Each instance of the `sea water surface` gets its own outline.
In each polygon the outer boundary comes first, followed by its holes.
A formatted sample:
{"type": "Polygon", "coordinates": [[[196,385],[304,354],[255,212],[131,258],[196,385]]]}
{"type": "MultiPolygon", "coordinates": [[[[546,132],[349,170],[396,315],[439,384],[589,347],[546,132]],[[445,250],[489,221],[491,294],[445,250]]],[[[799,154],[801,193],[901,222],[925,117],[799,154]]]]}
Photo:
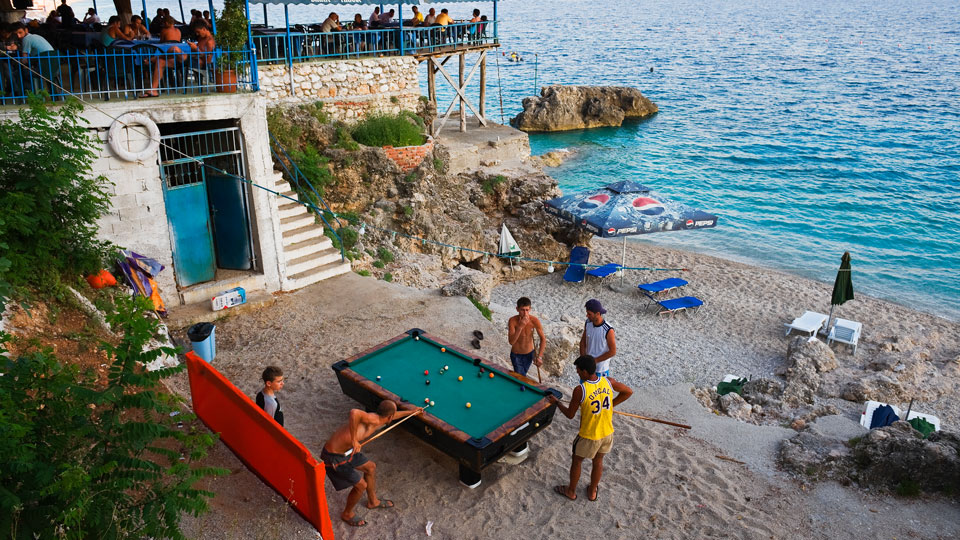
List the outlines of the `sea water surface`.
{"type": "MultiPolygon", "coordinates": [[[[624,2],[576,0],[502,1],[497,5],[502,47],[488,59],[487,115],[496,121],[507,121],[521,110],[521,100],[548,84],[624,85],[638,88],[660,107],[653,118],[614,128],[530,135],[534,154],[557,149],[573,149],[576,157],[549,172],[566,192],[599,186],[622,179],[637,179],[662,194],[720,215],[716,229],[663,233],[636,237],[638,241],[702,252],[832,282],[843,251],[852,253],[854,289],[960,321],[960,1],[686,0],[624,2]],[[504,54],[516,51],[525,61],[509,62],[504,54]]],[[[312,6],[290,6],[292,22],[319,22],[333,9],[348,21],[356,11],[367,17],[373,6],[312,6]]],[[[492,2],[423,5],[449,8],[455,19],[467,18],[475,6],[492,18],[492,2]]],[[[283,6],[269,5],[269,23],[283,25],[283,6]]],[[[454,93],[440,82],[441,113],[454,93]]],[[[814,299],[796,309],[827,309],[823,299],[814,299]]],[[[206,9],[206,1],[184,0],[184,8],[206,9]]],[[[253,22],[263,22],[262,6],[251,5],[253,22]]],[[[71,3],[80,14],[90,1],[71,3]]]]}
{"type": "MultiPolygon", "coordinates": [[[[662,233],[637,237],[638,241],[718,255],[832,283],[844,251],[851,252],[854,290],[960,320],[960,51],[960,3],[952,0],[917,2],[862,1],[685,0],[635,3],[549,0],[499,3],[503,52],[516,51],[525,61],[514,63],[501,56],[490,66],[487,115],[500,121],[500,91],[506,120],[519,112],[521,100],[546,84],[624,85],[638,88],[660,107],[652,119],[630,122],[621,127],[530,135],[534,154],[557,149],[572,149],[576,156],[550,172],[565,192],[599,186],[622,179],[636,179],[663,194],[720,215],[717,229],[662,233]]],[[[824,299],[796,309],[826,309],[824,299]]]]}

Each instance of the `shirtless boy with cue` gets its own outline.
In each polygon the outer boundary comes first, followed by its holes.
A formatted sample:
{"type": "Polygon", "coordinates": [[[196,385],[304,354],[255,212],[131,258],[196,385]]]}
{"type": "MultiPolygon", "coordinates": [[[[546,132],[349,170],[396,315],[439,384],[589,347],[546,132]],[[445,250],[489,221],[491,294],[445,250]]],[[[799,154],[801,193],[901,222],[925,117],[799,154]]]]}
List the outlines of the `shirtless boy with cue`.
{"type": "Polygon", "coordinates": [[[373,435],[378,429],[394,420],[420,413],[421,409],[398,411],[396,403],[391,400],[384,400],[380,404],[376,413],[368,413],[358,409],[352,409],[349,413],[347,423],[338,428],[324,446],[320,456],[325,466],[327,476],[332,482],[337,492],[352,486],[341,519],[352,526],[361,527],[367,523],[353,512],[364,491],[367,493],[367,508],[393,508],[395,503],[387,499],[378,499],[376,495],[376,465],[360,452],[361,442],[373,435]]]}
{"type": "Polygon", "coordinates": [[[516,307],[518,314],[510,318],[508,322],[508,341],[511,346],[510,358],[514,371],[525,376],[532,362],[541,367],[543,353],[546,342],[542,325],[538,318],[531,314],[531,300],[525,296],[518,299],[516,307]],[[536,330],[539,338],[539,349],[534,357],[534,349],[533,330],[536,330]]]}

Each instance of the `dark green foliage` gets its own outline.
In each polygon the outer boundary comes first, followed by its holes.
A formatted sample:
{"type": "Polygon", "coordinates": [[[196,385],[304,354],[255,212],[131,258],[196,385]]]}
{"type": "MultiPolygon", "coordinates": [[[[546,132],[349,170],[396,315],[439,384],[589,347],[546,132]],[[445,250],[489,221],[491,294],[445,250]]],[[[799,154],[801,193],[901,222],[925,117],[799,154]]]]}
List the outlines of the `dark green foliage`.
{"type": "Polygon", "coordinates": [[[489,308],[478,300],[472,297],[473,296],[468,296],[468,298],[487,320],[492,320],[492,314],[489,308]]]}
{"type": "Polygon", "coordinates": [[[441,159],[437,158],[433,159],[433,165],[435,170],[439,172],[444,172],[445,164],[441,159]]]}
{"type": "MultiPolygon", "coordinates": [[[[217,438],[203,431],[190,433],[176,427],[176,422],[190,422],[195,418],[185,411],[172,418],[169,413],[182,410],[182,398],[165,393],[159,381],[183,370],[183,365],[147,373],[142,366],[165,354],[174,354],[176,349],[164,348],[145,350],[145,345],[157,331],[158,322],[141,314],[150,309],[145,301],[119,296],[106,319],[122,337],[118,345],[102,344],[110,359],[106,385],[98,384],[93,373],[80,373],[76,367],[59,362],[50,350],[33,351],[12,359],[3,359],[0,381],[0,532],[15,539],[52,538],[81,539],[96,538],[183,538],[178,526],[182,513],[198,515],[206,511],[213,493],[195,488],[194,483],[207,476],[225,474],[219,469],[195,466],[194,462],[204,457],[217,438]]],[[[7,336],[0,333],[0,354],[7,336]]]]}
{"type": "Polygon", "coordinates": [[[369,146],[392,146],[396,147],[417,146],[424,143],[425,138],[420,127],[403,115],[380,115],[369,116],[357,124],[352,131],[353,138],[359,143],[369,146]]]}
{"type": "Polygon", "coordinates": [[[402,209],[404,215],[408,217],[412,216],[414,212],[414,210],[412,206],[404,206],[402,209]]]}
{"type": "Polygon", "coordinates": [[[335,148],[339,148],[350,151],[355,151],[359,149],[359,145],[352,136],[350,131],[345,126],[338,126],[336,129],[336,141],[334,145],[335,148]]]}
{"type": "MultiPolygon", "coordinates": [[[[328,166],[329,158],[322,155],[315,147],[305,146],[303,150],[293,149],[288,150],[290,157],[296,164],[302,174],[306,176],[312,186],[321,197],[324,193],[324,187],[333,181],[333,176],[328,166]]],[[[316,197],[308,186],[291,182],[294,188],[301,196],[305,196],[310,201],[317,205],[316,197]]],[[[288,165],[293,173],[292,165],[288,165]]]]}
{"type": "Polygon", "coordinates": [[[917,497],[920,493],[920,486],[918,482],[905,479],[898,484],[896,488],[896,493],[901,496],[906,497],[917,497]]]}
{"type": "Polygon", "coordinates": [[[482,184],[482,189],[485,194],[491,194],[495,190],[496,186],[502,184],[506,181],[506,177],[502,175],[498,175],[495,177],[489,177],[484,180],[482,184]]]}
{"type": "Polygon", "coordinates": [[[19,112],[19,121],[0,121],[0,252],[0,295],[11,287],[48,287],[65,274],[87,273],[99,269],[111,248],[108,243],[96,240],[97,220],[110,209],[109,181],[102,176],[90,175],[96,144],[82,123],[80,103],[72,100],[52,111],[45,106],[43,96],[33,95],[19,112]]]}
{"type": "Polygon", "coordinates": [[[390,272],[386,272],[383,276],[383,278],[382,279],[387,282],[392,282],[393,278],[392,274],[390,272]]]}
{"type": "Polygon", "coordinates": [[[216,44],[223,51],[217,58],[217,65],[223,69],[238,69],[238,63],[243,60],[242,51],[247,50],[247,20],[245,12],[245,3],[241,0],[225,0],[222,11],[216,19],[216,44]]]}
{"type": "Polygon", "coordinates": [[[391,96],[390,98],[390,102],[393,104],[399,104],[399,98],[396,96],[391,96]]]}
{"type": "Polygon", "coordinates": [[[371,274],[369,270],[363,269],[362,270],[358,270],[356,273],[359,275],[366,277],[370,276],[371,274]]]}
{"type": "Polygon", "coordinates": [[[405,118],[411,121],[415,124],[422,130],[426,129],[424,120],[420,116],[413,112],[404,110],[400,112],[398,116],[402,118],[405,118]]]}
{"type": "Polygon", "coordinates": [[[385,263],[389,263],[394,261],[394,256],[392,252],[388,248],[384,247],[380,247],[377,251],[377,257],[385,263]]]}
{"type": "Polygon", "coordinates": [[[381,269],[385,267],[385,263],[381,260],[377,260],[372,263],[372,265],[376,268],[381,269]]]}
{"type": "Polygon", "coordinates": [[[307,112],[317,120],[320,124],[325,124],[330,122],[330,117],[323,108],[325,104],[321,101],[315,101],[315,103],[299,105],[301,109],[307,112]]]}
{"type": "Polygon", "coordinates": [[[345,226],[340,228],[339,228],[337,232],[340,237],[344,249],[352,249],[357,242],[359,238],[358,232],[354,229],[350,227],[345,226]]]}
{"type": "Polygon", "coordinates": [[[404,181],[408,183],[411,183],[417,180],[417,175],[415,171],[409,173],[404,177],[404,181]]]}

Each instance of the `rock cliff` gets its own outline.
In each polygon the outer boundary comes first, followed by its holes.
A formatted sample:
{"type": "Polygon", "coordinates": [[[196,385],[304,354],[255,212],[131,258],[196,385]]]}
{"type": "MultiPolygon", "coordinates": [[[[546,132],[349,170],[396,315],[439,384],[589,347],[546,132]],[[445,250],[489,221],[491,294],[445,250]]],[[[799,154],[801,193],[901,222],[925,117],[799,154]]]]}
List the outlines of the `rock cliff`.
{"type": "Polygon", "coordinates": [[[522,103],[523,111],[516,117],[511,120],[511,125],[523,131],[558,131],[609,126],[620,126],[625,118],[640,118],[655,114],[658,110],[657,106],[634,88],[624,87],[556,86],[543,87],[539,96],[525,98],[522,103]]]}

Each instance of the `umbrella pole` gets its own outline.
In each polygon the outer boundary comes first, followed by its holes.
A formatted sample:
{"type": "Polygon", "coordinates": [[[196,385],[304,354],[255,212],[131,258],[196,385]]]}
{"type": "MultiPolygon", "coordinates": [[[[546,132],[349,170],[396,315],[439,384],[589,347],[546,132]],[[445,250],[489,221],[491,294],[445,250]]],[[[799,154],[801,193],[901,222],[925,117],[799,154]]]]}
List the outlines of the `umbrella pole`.
{"type": "Polygon", "coordinates": [[[624,272],[623,267],[625,267],[626,242],[626,236],[623,237],[622,254],[622,262],[620,271],[621,277],[620,284],[621,290],[624,285],[624,272]]]}
{"type": "Polygon", "coordinates": [[[825,329],[826,334],[829,336],[830,328],[832,320],[832,315],[835,307],[832,303],[830,312],[828,316],[828,320],[827,325],[825,329]]]}

